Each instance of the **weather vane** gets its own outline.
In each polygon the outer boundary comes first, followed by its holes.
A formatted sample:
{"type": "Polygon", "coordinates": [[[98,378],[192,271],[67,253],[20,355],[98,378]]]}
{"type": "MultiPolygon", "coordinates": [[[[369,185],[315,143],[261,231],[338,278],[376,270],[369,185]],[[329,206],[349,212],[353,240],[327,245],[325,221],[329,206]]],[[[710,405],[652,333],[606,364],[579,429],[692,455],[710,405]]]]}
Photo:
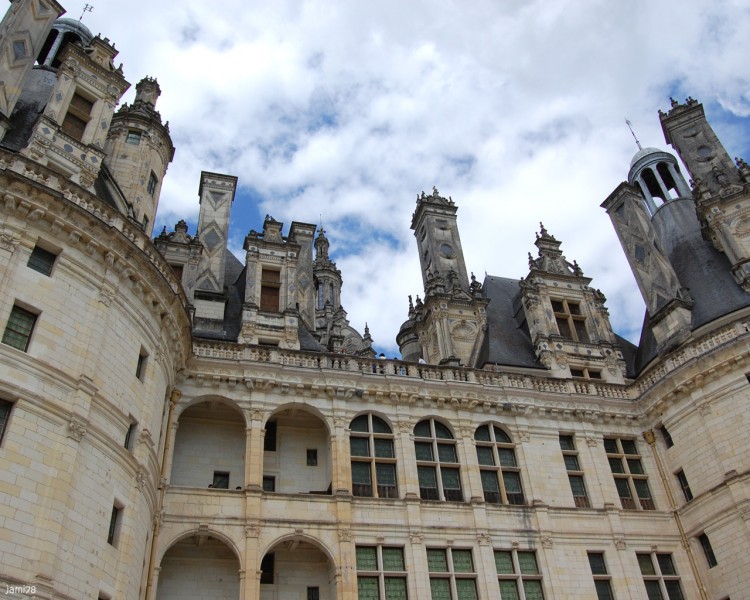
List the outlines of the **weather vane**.
{"type": "Polygon", "coordinates": [[[82,19],[86,12],[92,12],[94,7],[93,6],[86,3],[84,7],[81,16],[79,17],[79,21],[80,23],[82,19]]]}
{"type": "Polygon", "coordinates": [[[631,122],[626,118],[625,120],[636,143],[640,151],[641,149],[642,151],[642,147],[634,132],[633,127],[631,122]]]}

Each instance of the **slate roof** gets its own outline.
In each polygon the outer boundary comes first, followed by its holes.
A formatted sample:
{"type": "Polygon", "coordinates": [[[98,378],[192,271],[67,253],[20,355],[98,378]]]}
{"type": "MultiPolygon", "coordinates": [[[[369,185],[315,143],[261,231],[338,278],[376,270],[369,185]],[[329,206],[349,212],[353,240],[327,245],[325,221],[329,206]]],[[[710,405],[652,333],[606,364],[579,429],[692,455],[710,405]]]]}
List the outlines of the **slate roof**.
{"type": "Polygon", "coordinates": [[[478,367],[490,364],[544,369],[534,352],[521,301],[521,291],[519,285],[519,280],[493,276],[486,276],[483,285],[483,296],[490,300],[487,309],[487,331],[478,359],[478,367]]]}

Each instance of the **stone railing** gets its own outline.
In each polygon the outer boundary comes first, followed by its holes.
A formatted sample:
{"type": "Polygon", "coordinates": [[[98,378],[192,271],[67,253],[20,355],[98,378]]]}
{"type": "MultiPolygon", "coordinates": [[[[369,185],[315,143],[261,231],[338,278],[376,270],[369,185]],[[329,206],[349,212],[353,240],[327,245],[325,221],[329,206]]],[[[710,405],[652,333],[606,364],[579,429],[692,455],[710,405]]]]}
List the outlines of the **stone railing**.
{"type": "Polygon", "coordinates": [[[391,359],[377,359],[330,353],[319,353],[205,340],[193,340],[194,357],[238,362],[251,362],[292,367],[337,371],[408,381],[421,380],[435,382],[456,382],[494,387],[562,394],[587,395],[622,400],[635,399],[632,386],[608,384],[602,382],[561,379],[482,370],[463,367],[430,365],[391,359]]]}

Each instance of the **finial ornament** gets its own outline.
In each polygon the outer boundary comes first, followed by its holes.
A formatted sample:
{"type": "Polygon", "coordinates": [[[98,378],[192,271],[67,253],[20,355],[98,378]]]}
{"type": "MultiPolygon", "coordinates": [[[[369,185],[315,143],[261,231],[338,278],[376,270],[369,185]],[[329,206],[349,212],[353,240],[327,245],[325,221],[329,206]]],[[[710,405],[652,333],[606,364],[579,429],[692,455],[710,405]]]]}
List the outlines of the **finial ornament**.
{"type": "Polygon", "coordinates": [[[79,18],[79,22],[81,22],[83,17],[84,16],[86,12],[92,12],[94,8],[93,5],[88,5],[90,4],[86,3],[79,18]]]}
{"type": "Polygon", "coordinates": [[[626,118],[625,120],[628,127],[636,143],[639,150],[643,149],[641,145],[634,132],[632,124],[629,119],[626,118]]]}

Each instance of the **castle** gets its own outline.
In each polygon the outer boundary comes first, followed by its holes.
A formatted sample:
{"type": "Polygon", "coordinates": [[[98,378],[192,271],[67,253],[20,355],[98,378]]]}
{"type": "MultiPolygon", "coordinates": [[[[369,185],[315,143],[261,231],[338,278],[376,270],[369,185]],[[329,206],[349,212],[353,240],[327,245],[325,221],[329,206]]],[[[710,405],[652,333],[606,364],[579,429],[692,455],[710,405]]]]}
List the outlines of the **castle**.
{"type": "Polygon", "coordinates": [[[423,280],[423,294],[411,300],[397,339],[403,360],[376,358],[369,332],[354,330],[341,303],[342,275],[329,255],[329,239],[315,225],[293,222],[287,228],[270,215],[245,237],[243,262],[226,250],[237,177],[202,172],[198,231],[192,236],[183,221],[151,238],[162,182],[176,149],[155,105],[161,89],[154,78],[140,80],[133,104],[116,107],[128,87],[112,44],[63,14],[57,0],[13,0],[0,25],[0,460],[0,592],[11,598],[79,599],[308,599],[661,599],[720,600],[746,598],[750,582],[750,240],[750,169],[743,160],[732,161],[706,120],[702,105],[690,98],[659,115],[665,137],[689,172],[691,187],[673,155],[651,147],[637,151],[627,176],[604,202],[647,306],[638,346],[613,332],[603,295],[543,225],[525,278],[473,277],[464,263],[455,202],[438,191],[418,196],[412,220],[423,280]]]}

